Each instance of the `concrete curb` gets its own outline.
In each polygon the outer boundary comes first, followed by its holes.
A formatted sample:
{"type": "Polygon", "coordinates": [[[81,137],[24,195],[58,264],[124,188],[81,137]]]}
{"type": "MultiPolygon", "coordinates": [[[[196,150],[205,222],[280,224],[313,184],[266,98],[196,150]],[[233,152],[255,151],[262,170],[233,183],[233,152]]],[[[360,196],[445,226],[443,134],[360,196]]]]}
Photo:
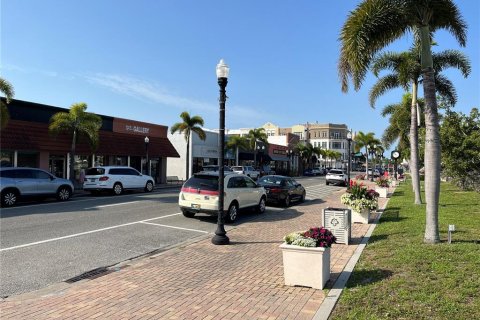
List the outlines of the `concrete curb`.
{"type": "Polygon", "coordinates": [[[369,228],[367,232],[346,265],[334,284],[331,290],[330,290],[312,319],[313,320],[328,320],[340,297],[346,284],[352,273],[354,268],[367,244],[383,213],[390,199],[389,197],[381,209],[381,213],[377,217],[373,223],[369,228]]]}

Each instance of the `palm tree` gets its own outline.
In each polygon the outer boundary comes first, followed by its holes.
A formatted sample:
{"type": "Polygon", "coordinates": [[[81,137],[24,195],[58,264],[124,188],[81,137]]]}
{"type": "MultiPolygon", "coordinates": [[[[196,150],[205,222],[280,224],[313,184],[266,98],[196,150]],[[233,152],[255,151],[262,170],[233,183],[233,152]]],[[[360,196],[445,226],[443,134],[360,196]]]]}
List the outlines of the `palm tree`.
{"type": "Polygon", "coordinates": [[[69,112],[58,112],[51,117],[49,127],[49,131],[55,134],[63,132],[68,133],[72,138],[70,154],[70,161],[69,176],[71,181],[74,182],[74,161],[77,141],[82,138],[86,138],[94,151],[98,145],[99,137],[99,131],[102,125],[102,119],[98,115],[86,112],[87,107],[87,103],[74,103],[70,108],[69,112]]]}
{"type": "Polygon", "coordinates": [[[356,91],[360,88],[373,57],[381,50],[410,31],[413,32],[421,47],[422,75],[426,106],[425,111],[426,132],[425,165],[426,224],[424,242],[429,243],[436,243],[440,242],[438,222],[438,207],[440,187],[440,150],[439,121],[431,46],[432,34],[439,29],[444,29],[451,33],[458,41],[461,46],[465,46],[466,40],[466,26],[457,7],[452,0],[364,0],[350,14],[342,29],[340,37],[341,45],[341,50],[338,68],[343,92],[348,91],[348,83],[351,77],[356,91]]]}
{"type": "MultiPolygon", "coordinates": [[[[410,132],[410,123],[412,118],[410,114],[412,110],[410,107],[412,98],[411,93],[405,93],[402,98],[402,101],[399,103],[388,105],[384,107],[381,113],[382,117],[389,117],[389,123],[382,136],[382,143],[387,149],[391,147],[392,144],[398,141],[397,149],[401,152],[403,156],[407,156],[411,154],[411,146],[410,141],[411,137],[410,132]]],[[[418,100],[419,107],[423,110],[424,104],[423,99],[418,100]]],[[[415,108],[413,111],[417,113],[415,108]]]]}
{"type": "Polygon", "coordinates": [[[0,101],[0,106],[1,110],[0,117],[1,117],[0,130],[5,128],[8,122],[9,118],[9,114],[8,109],[6,105],[7,104],[10,103],[10,102],[14,95],[14,90],[12,85],[6,80],[0,77],[0,91],[5,95],[6,103],[6,104],[3,101],[0,101]]]}
{"type": "MultiPolygon", "coordinates": [[[[171,135],[178,131],[181,135],[183,133],[185,139],[187,143],[186,158],[186,181],[189,177],[190,151],[190,144],[192,131],[198,135],[201,140],[206,140],[206,135],[202,128],[204,124],[203,118],[197,115],[192,117],[190,115],[188,112],[184,111],[179,115],[183,122],[176,123],[170,128],[171,135]]],[[[219,152],[223,152],[223,150],[219,150],[219,152]]]]}
{"type": "Polygon", "coordinates": [[[263,142],[264,144],[268,144],[268,137],[266,133],[264,128],[258,128],[254,129],[251,129],[248,134],[247,137],[249,140],[250,147],[253,151],[254,153],[254,165],[256,165],[257,147],[257,142],[263,142]]]}
{"type": "Polygon", "coordinates": [[[231,136],[227,139],[229,140],[226,142],[226,148],[230,150],[234,150],[236,153],[236,166],[240,165],[239,164],[239,149],[248,149],[249,147],[249,142],[247,138],[242,136],[231,136]]]}
{"type": "MultiPolygon", "coordinates": [[[[418,86],[421,81],[421,72],[420,49],[418,44],[406,52],[398,53],[388,52],[381,54],[373,60],[371,68],[372,72],[378,77],[379,72],[386,69],[392,72],[380,78],[371,89],[369,97],[372,108],[374,107],[375,102],[380,95],[393,88],[402,87],[407,90],[411,85],[412,91],[410,109],[410,150],[410,169],[412,180],[412,184],[415,196],[415,204],[421,204],[418,157],[418,143],[417,114],[416,110],[418,106],[417,101],[418,86]]],[[[440,74],[440,71],[449,67],[456,67],[461,71],[464,77],[468,76],[471,70],[470,61],[464,54],[456,50],[448,50],[441,52],[432,54],[434,68],[435,72],[434,75],[437,93],[451,105],[455,105],[457,98],[455,90],[452,83],[447,78],[440,74]]]]}
{"type": "Polygon", "coordinates": [[[369,177],[368,170],[368,164],[369,146],[375,144],[379,145],[380,141],[379,140],[375,138],[375,134],[373,132],[369,132],[366,134],[361,131],[359,131],[357,135],[356,135],[354,139],[355,143],[355,151],[358,152],[363,148],[365,148],[366,170],[367,179],[369,177]]]}

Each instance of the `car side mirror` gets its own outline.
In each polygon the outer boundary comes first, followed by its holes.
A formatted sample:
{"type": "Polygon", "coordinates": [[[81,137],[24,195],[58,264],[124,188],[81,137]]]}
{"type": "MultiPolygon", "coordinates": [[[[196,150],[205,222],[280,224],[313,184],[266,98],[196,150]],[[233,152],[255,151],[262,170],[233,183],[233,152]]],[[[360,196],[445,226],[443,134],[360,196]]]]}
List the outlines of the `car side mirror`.
{"type": "Polygon", "coordinates": [[[301,187],[303,185],[299,184],[296,184],[295,187],[301,187]]]}

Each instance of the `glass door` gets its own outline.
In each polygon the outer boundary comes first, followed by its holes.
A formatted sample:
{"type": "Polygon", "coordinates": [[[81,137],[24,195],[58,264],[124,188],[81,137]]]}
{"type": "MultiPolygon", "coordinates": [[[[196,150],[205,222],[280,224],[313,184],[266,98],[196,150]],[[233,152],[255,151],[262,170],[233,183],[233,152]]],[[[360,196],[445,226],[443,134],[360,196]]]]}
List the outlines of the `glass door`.
{"type": "Polygon", "coordinates": [[[54,155],[50,155],[49,160],[49,170],[51,173],[57,177],[61,178],[65,178],[66,174],[65,175],[66,168],[65,164],[66,164],[65,160],[65,156],[54,155]]]}

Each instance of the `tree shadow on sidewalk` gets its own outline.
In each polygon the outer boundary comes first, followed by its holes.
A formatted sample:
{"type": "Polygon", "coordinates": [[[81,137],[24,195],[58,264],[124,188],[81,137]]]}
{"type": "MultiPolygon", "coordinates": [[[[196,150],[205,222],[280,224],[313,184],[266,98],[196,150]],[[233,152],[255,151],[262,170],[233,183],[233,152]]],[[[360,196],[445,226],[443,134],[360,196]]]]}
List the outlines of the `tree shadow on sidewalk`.
{"type": "MultiPolygon", "coordinates": [[[[350,276],[350,277],[345,287],[351,289],[362,286],[369,285],[373,283],[378,282],[391,277],[394,273],[390,270],[384,269],[375,269],[373,270],[362,270],[351,272],[346,272],[346,276],[350,276]]],[[[340,277],[341,273],[331,273],[330,281],[326,284],[328,289],[342,289],[342,285],[334,282],[340,277]]]]}

